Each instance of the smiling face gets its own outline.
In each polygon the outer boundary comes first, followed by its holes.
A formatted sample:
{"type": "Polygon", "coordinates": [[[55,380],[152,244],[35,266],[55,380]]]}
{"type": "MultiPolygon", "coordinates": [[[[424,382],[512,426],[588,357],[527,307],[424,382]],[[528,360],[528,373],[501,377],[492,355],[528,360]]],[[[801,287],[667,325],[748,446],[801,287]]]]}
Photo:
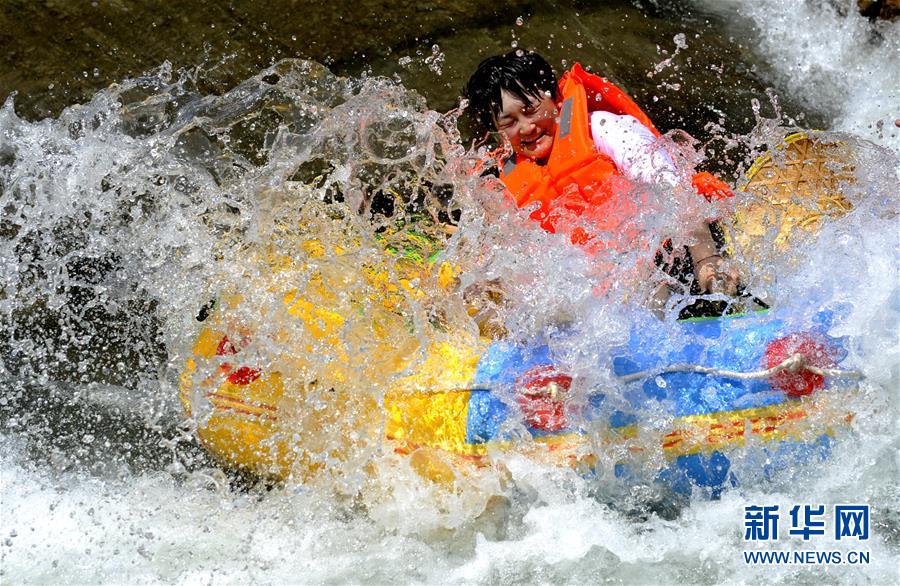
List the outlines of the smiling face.
{"type": "Polygon", "coordinates": [[[534,98],[527,104],[504,89],[501,93],[502,102],[500,112],[496,114],[494,120],[496,128],[508,141],[516,154],[542,162],[548,159],[551,152],[556,130],[557,107],[551,96],[545,96],[540,99],[534,98]]]}

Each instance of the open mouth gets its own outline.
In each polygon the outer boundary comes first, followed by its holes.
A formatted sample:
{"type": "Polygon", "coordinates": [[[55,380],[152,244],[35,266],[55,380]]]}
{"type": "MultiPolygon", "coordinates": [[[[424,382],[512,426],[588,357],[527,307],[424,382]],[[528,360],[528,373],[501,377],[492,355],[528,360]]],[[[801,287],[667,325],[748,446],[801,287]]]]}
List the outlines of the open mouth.
{"type": "Polygon", "coordinates": [[[546,137],[546,135],[542,134],[530,140],[521,140],[521,144],[527,148],[534,148],[540,141],[546,137]]]}

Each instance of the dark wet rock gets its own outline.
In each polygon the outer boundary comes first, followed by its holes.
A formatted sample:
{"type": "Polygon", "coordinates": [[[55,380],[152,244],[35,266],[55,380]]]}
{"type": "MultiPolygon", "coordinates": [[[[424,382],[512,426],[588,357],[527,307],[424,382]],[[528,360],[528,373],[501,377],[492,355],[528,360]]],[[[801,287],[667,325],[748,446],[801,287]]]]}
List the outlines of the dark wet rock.
{"type": "MultiPolygon", "coordinates": [[[[662,131],[682,128],[704,142],[717,133],[746,133],[755,122],[750,103],[756,98],[762,105],[762,115],[775,115],[765,91],[777,77],[769,72],[762,57],[754,53],[753,26],[749,21],[741,38],[730,37],[721,16],[705,13],[686,0],[658,0],[651,2],[613,0],[598,4],[575,1],[549,3],[500,0],[488,4],[472,0],[435,0],[425,3],[392,3],[381,0],[338,0],[325,4],[287,0],[265,3],[195,0],[176,3],[127,0],[94,3],[45,0],[30,2],[16,0],[0,5],[0,43],[8,50],[0,55],[0,99],[17,90],[16,110],[30,120],[56,114],[65,106],[87,100],[98,91],[126,77],[139,75],[169,60],[177,72],[180,68],[195,71],[198,91],[220,94],[284,57],[314,59],[341,75],[396,75],[407,87],[425,95],[429,107],[443,112],[457,106],[460,89],[481,59],[519,47],[534,49],[545,55],[560,73],[576,60],[613,80],[636,98],[662,131]]],[[[164,121],[164,113],[146,112],[134,131],[138,133],[164,121]]],[[[777,88],[785,114],[796,117],[802,108],[777,88]]],[[[823,113],[808,113],[803,125],[825,126],[823,113]]]]}
{"type": "Polygon", "coordinates": [[[168,60],[177,68],[204,64],[214,90],[231,86],[286,56],[312,59],[330,65],[350,60],[365,61],[372,51],[414,42],[430,35],[447,33],[518,11],[527,3],[517,0],[496,0],[488,4],[472,0],[438,0],[410,3],[395,3],[382,0],[336,0],[325,3],[284,0],[264,3],[204,0],[186,0],[181,2],[124,0],[104,2],[70,2],[62,0],[11,1],[0,4],[0,46],[5,47],[0,57],[0,99],[5,99],[10,92],[18,90],[17,109],[32,119],[55,114],[63,106],[88,99],[96,91],[126,77],[138,75],[168,60]]]}
{"type": "Polygon", "coordinates": [[[900,0],[859,0],[857,2],[860,14],[869,18],[875,18],[887,20],[893,20],[900,16],[900,0]]]}

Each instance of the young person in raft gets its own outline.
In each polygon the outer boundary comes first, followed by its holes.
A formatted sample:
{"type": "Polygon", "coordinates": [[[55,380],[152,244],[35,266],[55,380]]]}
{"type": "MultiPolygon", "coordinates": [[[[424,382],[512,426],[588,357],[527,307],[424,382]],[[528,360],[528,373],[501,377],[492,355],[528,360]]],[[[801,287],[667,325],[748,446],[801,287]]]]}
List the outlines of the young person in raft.
{"type": "MultiPolygon", "coordinates": [[[[635,183],[665,182],[673,187],[677,182],[673,160],[663,150],[651,148],[659,134],[645,113],[621,90],[603,78],[590,74],[577,64],[558,81],[550,65],[537,53],[518,50],[484,60],[469,80],[464,91],[470,114],[483,131],[498,131],[511,154],[500,164],[500,177],[520,208],[539,201],[540,207],[530,216],[552,233],[566,228],[558,221],[572,210],[584,220],[581,224],[607,231],[615,228],[602,209],[605,204],[631,192],[635,183]],[[561,206],[567,210],[564,214],[555,213],[561,206]]],[[[704,218],[691,227],[688,250],[695,293],[737,293],[739,281],[738,273],[727,266],[718,251],[707,222],[704,218]]],[[[717,199],[733,195],[728,186],[708,173],[699,173],[693,177],[693,187],[708,199],[717,199]]],[[[578,226],[570,232],[572,242],[590,248],[592,236],[578,226]]],[[[653,294],[653,303],[661,307],[670,292],[664,284],[653,294]]],[[[617,201],[616,209],[628,208],[629,202],[617,201]]]]}

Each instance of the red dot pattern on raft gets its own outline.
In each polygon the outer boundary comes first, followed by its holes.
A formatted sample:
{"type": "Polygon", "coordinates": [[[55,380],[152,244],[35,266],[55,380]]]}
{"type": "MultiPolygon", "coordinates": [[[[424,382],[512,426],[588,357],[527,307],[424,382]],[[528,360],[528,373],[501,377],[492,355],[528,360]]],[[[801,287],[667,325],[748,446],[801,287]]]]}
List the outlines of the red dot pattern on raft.
{"type": "MultiPolygon", "coordinates": [[[[837,351],[835,347],[828,339],[821,335],[812,333],[795,333],[771,342],[766,350],[764,360],[767,368],[772,368],[780,364],[795,354],[800,354],[805,357],[807,364],[821,368],[830,368],[835,366],[837,351]]],[[[796,397],[810,394],[816,390],[824,387],[824,377],[805,369],[794,372],[785,370],[770,376],[770,382],[773,387],[783,391],[789,396],[796,397]]]]}
{"type": "MultiPolygon", "coordinates": [[[[244,366],[235,369],[231,363],[223,362],[220,367],[222,374],[226,376],[229,383],[240,386],[248,385],[261,377],[261,371],[244,366]]],[[[233,343],[229,340],[227,336],[224,336],[218,345],[216,351],[216,355],[221,356],[233,355],[237,354],[238,350],[233,343]]],[[[249,342],[249,338],[245,337],[241,342],[241,347],[245,347],[249,342]]]]}
{"type": "Polygon", "coordinates": [[[533,429],[551,432],[562,430],[568,426],[564,402],[561,395],[552,396],[550,391],[555,384],[558,393],[565,393],[571,388],[572,377],[561,372],[551,365],[543,365],[532,368],[516,380],[515,387],[519,394],[517,398],[527,425],[533,429]]]}
{"type": "Polygon", "coordinates": [[[228,375],[227,380],[232,384],[241,386],[249,384],[260,378],[261,374],[259,370],[244,366],[235,370],[228,375]]]}
{"type": "Polygon", "coordinates": [[[217,356],[233,355],[237,353],[237,350],[234,345],[227,336],[223,336],[219,343],[215,352],[217,356]]]}

